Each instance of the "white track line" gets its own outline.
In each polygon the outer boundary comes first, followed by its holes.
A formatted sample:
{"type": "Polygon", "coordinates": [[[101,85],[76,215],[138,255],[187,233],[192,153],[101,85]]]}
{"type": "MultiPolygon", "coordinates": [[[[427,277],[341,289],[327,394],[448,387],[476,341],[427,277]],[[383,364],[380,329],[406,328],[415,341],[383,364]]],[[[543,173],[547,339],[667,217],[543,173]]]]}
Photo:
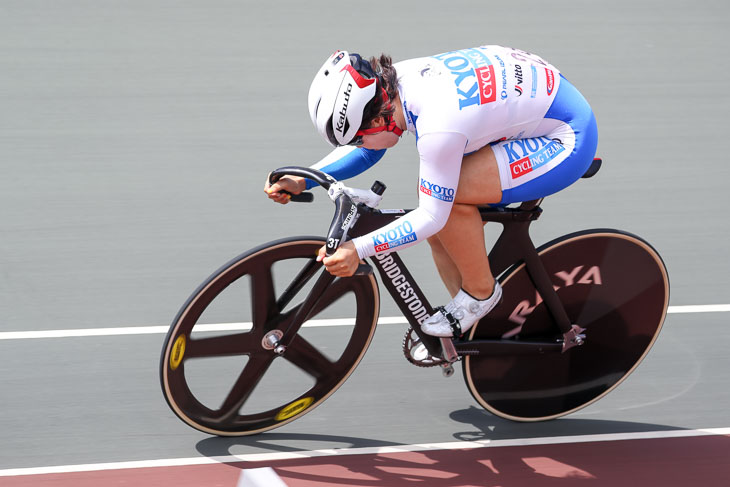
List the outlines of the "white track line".
{"type": "MultiPolygon", "coordinates": [[[[77,329],[32,331],[0,332],[0,340],[83,337],[155,334],[164,334],[168,332],[170,326],[145,326],[77,329]]],[[[680,313],[730,312],[730,304],[722,304],[718,305],[703,305],[669,306],[668,314],[680,313]]],[[[196,327],[196,331],[204,332],[237,331],[250,329],[251,323],[220,323],[216,324],[201,324],[196,327]]],[[[321,320],[311,320],[303,326],[307,327],[350,326],[354,325],[354,319],[323,319],[321,320]]],[[[403,315],[393,317],[381,317],[378,321],[379,325],[398,324],[408,324],[403,315]]]]}
{"type": "MultiPolygon", "coordinates": [[[[23,332],[0,332],[0,340],[77,337],[158,334],[166,334],[169,330],[169,325],[162,326],[147,326],[104,328],[29,331],[23,332]]],[[[251,328],[251,322],[244,322],[240,323],[225,323],[201,324],[194,327],[197,332],[244,331],[251,328]]],[[[354,318],[344,318],[340,319],[331,319],[311,320],[302,325],[306,327],[352,326],[355,322],[354,318]]],[[[382,317],[378,319],[378,324],[384,325],[391,324],[407,324],[406,318],[402,317],[382,317]]]]}
{"type": "Polygon", "coordinates": [[[730,304],[720,304],[718,305],[695,305],[673,306],[668,306],[668,313],[693,313],[716,312],[730,312],[730,304]]]}
{"type": "Polygon", "coordinates": [[[681,430],[604,434],[573,436],[531,438],[500,440],[490,440],[453,442],[359,448],[331,449],[306,451],[264,453],[210,457],[198,457],[90,464],[8,469],[0,470],[0,477],[20,476],[144,468],[185,466],[241,462],[265,462],[333,456],[358,455],[376,455],[409,452],[526,446],[634,440],[680,438],[717,435],[730,436],[730,428],[714,428],[713,429],[681,430]]]}

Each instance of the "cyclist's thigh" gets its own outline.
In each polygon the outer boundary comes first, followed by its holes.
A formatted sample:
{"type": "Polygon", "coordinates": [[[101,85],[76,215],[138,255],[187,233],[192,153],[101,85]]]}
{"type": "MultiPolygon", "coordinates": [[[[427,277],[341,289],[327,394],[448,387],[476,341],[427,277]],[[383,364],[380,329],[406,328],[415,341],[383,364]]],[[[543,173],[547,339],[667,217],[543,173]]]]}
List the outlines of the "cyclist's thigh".
{"type": "Polygon", "coordinates": [[[493,150],[490,146],[485,146],[475,152],[464,156],[462,163],[457,190],[455,197],[455,203],[476,205],[483,204],[498,203],[502,198],[502,191],[498,166],[493,150]]]}
{"type": "Polygon", "coordinates": [[[566,79],[561,78],[558,94],[542,122],[537,129],[534,137],[522,139],[502,141],[492,146],[497,161],[502,189],[501,205],[541,198],[559,191],[570,185],[583,175],[593,160],[597,145],[597,128],[595,118],[589,105],[579,92],[566,79]]]}

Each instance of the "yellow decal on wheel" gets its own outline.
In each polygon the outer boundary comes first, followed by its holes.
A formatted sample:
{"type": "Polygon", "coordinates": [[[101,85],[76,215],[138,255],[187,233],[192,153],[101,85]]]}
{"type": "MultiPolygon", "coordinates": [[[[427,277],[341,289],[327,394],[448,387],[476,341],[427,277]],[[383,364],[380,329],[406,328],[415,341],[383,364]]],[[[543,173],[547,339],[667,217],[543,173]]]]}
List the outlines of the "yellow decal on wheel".
{"type": "Polygon", "coordinates": [[[174,343],[172,353],[170,359],[170,366],[172,370],[176,370],[182,362],[183,358],[185,352],[186,340],[184,335],[180,335],[174,343]]]}
{"type": "Polygon", "coordinates": [[[302,412],[308,408],[312,403],[315,399],[312,397],[307,397],[296,401],[288,405],[279,411],[275,418],[278,421],[282,421],[286,419],[290,418],[302,412]]]}

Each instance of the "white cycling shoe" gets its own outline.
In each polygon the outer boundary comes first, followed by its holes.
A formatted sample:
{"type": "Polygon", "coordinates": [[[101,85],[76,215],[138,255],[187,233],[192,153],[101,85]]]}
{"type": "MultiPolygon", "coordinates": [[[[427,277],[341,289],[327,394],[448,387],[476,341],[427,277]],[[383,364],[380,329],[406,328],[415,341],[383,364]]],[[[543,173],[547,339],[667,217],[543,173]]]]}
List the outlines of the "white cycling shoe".
{"type": "Polygon", "coordinates": [[[421,326],[422,330],[429,335],[439,337],[450,337],[459,336],[468,330],[500,302],[502,295],[501,285],[495,281],[494,291],[490,297],[484,300],[477,300],[461,289],[450,303],[443,307],[437,308],[437,312],[426,320],[421,326]]]}

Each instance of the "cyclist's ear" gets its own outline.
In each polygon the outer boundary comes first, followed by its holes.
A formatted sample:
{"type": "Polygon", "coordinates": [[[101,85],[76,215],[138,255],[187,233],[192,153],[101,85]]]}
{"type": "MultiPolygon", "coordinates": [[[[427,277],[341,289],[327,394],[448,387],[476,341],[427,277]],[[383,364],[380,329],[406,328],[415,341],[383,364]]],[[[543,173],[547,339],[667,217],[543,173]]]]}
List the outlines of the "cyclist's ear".
{"type": "Polygon", "coordinates": [[[373,128],[380,127],[386,125],[386,122],[384,117],[383,116],[379,116],[375,118],[369,123],[367,128],[373,128]]]}

